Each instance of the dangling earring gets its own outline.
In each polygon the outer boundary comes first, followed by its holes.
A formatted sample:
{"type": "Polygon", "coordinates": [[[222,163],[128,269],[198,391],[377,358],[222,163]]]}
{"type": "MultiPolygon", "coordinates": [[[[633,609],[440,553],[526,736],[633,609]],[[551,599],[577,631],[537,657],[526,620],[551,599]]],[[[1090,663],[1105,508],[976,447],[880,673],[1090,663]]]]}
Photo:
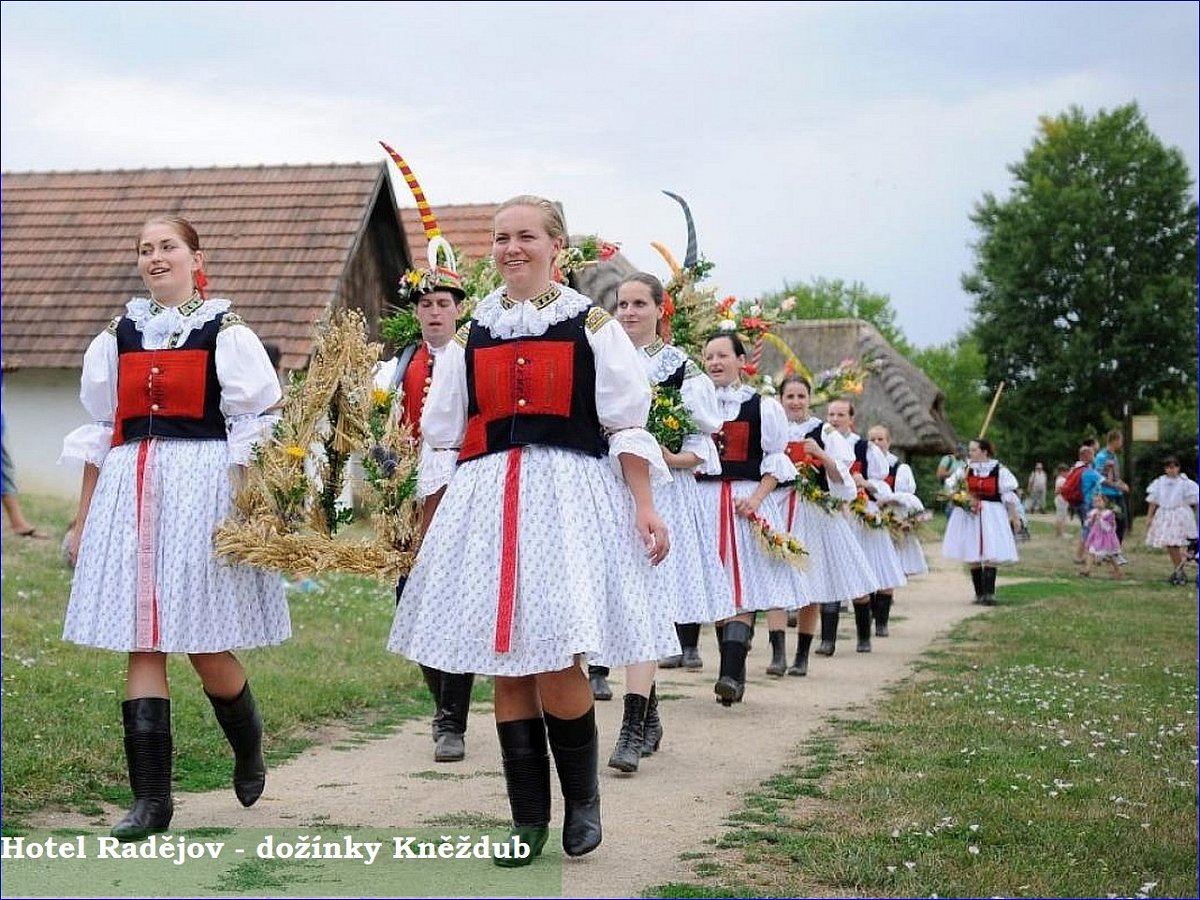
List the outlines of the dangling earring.
{"type": "Polygon", "coordinates": [[[203,269],[197,269],[194,275],[194,284],[197,292],[202,300],[207,300],[207,292],[208,280],[203,269]]]}

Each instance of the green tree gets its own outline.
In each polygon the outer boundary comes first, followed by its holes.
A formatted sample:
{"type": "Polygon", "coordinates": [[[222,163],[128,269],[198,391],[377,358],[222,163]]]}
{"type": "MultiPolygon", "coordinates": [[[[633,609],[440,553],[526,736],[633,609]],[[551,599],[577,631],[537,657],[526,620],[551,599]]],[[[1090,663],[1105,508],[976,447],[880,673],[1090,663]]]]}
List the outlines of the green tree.
{"type": "Polygon", "coordinates": [[[815,278],[809,284],[793,283],[785,280],[783,289],[763,296],[759,301],[767,318],[773,321],[812,319],[857,318],[871,323],[896,350],[907,357],[912,356],[913,348],[896,323],[896,315],[888,295],[871,292],[861,283],[815,278]]]}
{"type": "Polygon", "coordinates": [[[1035,458],[1071,459],[1081,437],[1131,412],[1147,411],[1156,400],[1186,396],[1197,384],[1197,205],[1191,193],[1192,180],[1180,151],[1164,146],[1149,128],[1135,103],[1089,117],[1076,107],[1054,118],[1042,118],[1039,133],[1021,161],[1009,167],[1016,181],[1007,200],[986,193],[971,217],[980,232],[974,270],[963,276],[963,287],[975,297],[974,335],[986,356],[986,382],[1008,385],[996,417],[1010,438],[1006,459],[1022,468],[1035,458]]]}
{"type": "Polygon", "coordinates": [[[964,440],[977,435],[983,422],[990,399],[990,392],[985,382],[986,360],[973,336],[969,332],[958,335],[950,342],[917,350],[909,358],[919,368],[941,389],[945,396],[945,415],[958,436],[964,440]]]}

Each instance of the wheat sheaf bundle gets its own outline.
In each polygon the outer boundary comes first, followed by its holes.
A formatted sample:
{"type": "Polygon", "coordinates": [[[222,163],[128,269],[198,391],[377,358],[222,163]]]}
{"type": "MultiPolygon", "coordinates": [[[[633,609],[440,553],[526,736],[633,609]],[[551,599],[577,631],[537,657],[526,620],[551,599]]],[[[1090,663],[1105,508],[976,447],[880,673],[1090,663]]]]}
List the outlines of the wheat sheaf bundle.
{"type": "Polygon", "coordinates": [[[356,310],[341,310],[317,328],[312,360],[306,374],[290,383],[280,417],[269,439],[259,444],[234,499],[235,513],[215,532],[215,552],[234,561],[306,576],[338,571],[392,579],[410,569],[416,552],[418,515],[415,494],[418,451],[408,428],[397,424],[392,413],[393,392],[374,389],[373,376],[381,347],[367,342],[364,319],[356,310]],[[334,539],[339,527],[348,522],[353,512],[336,507],[351,454],[363,454],[369,490],[375,538],[354,542],[334,539]]]}

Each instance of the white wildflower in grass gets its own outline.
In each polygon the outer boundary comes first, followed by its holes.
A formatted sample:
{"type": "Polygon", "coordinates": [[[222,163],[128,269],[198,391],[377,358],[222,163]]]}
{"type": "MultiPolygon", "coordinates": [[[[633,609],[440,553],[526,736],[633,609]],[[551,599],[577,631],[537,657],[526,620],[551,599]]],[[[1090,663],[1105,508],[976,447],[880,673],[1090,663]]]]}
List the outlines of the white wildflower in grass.
{"type": "Polygon", "coordinates": [[[911,872],[916,867],[916,863],[912,861],[904,861],[903,866],[911,872]]]}
{"type": "Polygon", "coordinates": [[[898,868],[893,865],[889,865],[885,867],[889,874],[894,874],[898,868]]]}
{"type": "Polygon", "coordinates": [[[967,849],[970,855],[979,855],[980,851],[979,847],[975,845],[969,845],[967,849]]]}
{"type": "Polygon", "coordinates": [[[969,830],[972,832],[977,832],[981,826],[977,823],[973,823],[969,825],[969,830]]]}

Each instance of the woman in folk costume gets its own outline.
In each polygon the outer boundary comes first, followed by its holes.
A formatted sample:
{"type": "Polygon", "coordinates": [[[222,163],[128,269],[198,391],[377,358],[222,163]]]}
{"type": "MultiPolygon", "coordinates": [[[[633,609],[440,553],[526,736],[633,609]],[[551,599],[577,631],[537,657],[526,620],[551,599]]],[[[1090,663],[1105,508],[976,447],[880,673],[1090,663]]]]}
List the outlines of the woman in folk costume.
{"type": "Polygon", "coordinates": [[[500,860],[501,865],[525,864],[541,851],[547,836],[551,805],[547,740],[555,760],[565,802],[563,847],[571,857],[588,853],[601,843],[597,737],[592,693],[580,664],[583,654],[594,654],[617,666],[652,660],[677,650],[677,639],[654,630],[649,566],[663,561],[669,548],[667,529],[653,506],[651,472],[669,479],[659,446],[644,429],[651,393],[635,349],[620,326],[587,298],[551,280],[551,269],[566,239],[562,216],[553,204],[539,197],[519,196],[500,205],[494,219],[493,256],[505,286],[483,299],[438,366],[422,420],[424,442],[436,451],[458,448],[458,465],[425,538],[397,609],[388,649],[444,671],[471,671],[495,676],[495,712],[514,829],[535,851],[524,860],[500,860]]]}
{"type": "MultiPolygon", "coordinates": [[[[806,573],[813,597],[837,605],[870,593],[874,583],[871,567],[837,501],[851,502],[857,493],[847,462],[853,454],[842,436],[832,426],[810,414],[811,384],[799,374],[788,374],[779,385],[780,400],[788,418],[786,451],[800,477],[824,494],[820,501],[797,490],[794,482],[782,486],[777,493],[787,529],[803,543],[809,554],[806,573]]],[[[800,609],[797,622],[798,644],[792,665],[786,668],[787,675],[806,676],[811,644],[817,628],[821,604],[815,603],[800,609]]],[[[771,633],[774,658],[768,674],[784,674],[783,634],[771,633]]]]}
{"type": "Polygon", "coordinates": [[[969,508],[954,507],[943,538],[942,553],[945,558],[969,563],[975,592],[974,604],[995,605],[996,564],[1018,561],[1018,554],[1012,530],[1010,512],[1019,502],[1016,494],[1018,483],[1014,475],[993,457],[993,444],[985,438],[976,438],[968,443],[968,464],[954,485],[954,490],[965,490],[969,495],[969,508]]]}
{"type": "Polygon", "coordinates": [[[787,418],[778,402],[739,381],[746,362],[745,350],[737,334],[729,330],[710,339],[704,349],[706,370],[715,384],[724,423],[715,437],[720,454],[721,472],[719,476],[700,476],[700,495],[709,519],[717,523],[719,553],[727,575],[736,615],[721,622],[721,674],[713,689],[718,699],[725,707],[742,700],[745,689],[745,665],[755,611],[779,609],[781,600],[790,608],[799,608],[813,602],[807,578],[794,567],[769,555],[757,541],[751,517],[761,517],[772,530],[783,531],[783,516],[773,492],[778,484],[795,480],[796,470],[784,451],[787,443],[787,418]]]}
{"type": "MultiPolygon", "coordinates": [[[[402,173],[414,196],[428,243],[428,269],[407,271],[401,280],[402,302],[411,306],[420,329],[420,340],[399,349],[397,356],[381,365],[376,373],[375,386],[396,392],[396,415],[411,428],[414,440],[420,441],[420,422],[436,362],[452,343],[463,301],[467,298],[457,271],[454,249],[441,234],[438,223],[413,172],[402,157],[386,143],[380,142],[402,173]]],[[[421,672],[436,705],[432,726],[435,762],[453,762],[465,759],[465,740],[474,676],[471,672],[449,672],[421,664],[421,672]]],[[[417,484],[417,497],[422,501],[421,534],[426,531],[454,469],[455,453],[427,453],[417,484]]],[[[405,582],[402,576],[396,587],[397,604],[405,582]]]]}
{"type": "MultiPolygon", "coordinates": [[[[857,637],[856,652],[871,652],[871,625],[873,596],[879,592],[887,592],[906,583],[906,578],[894,545],[886,527],[875,527],[875,522],[882,526],[877,498],[887,492],[886,480],[888,469],[886,458],[878,448],[854,432],[855,410],[851,400],[837,399],[827,405],[827,420],[844,438],[852,453],[849,463],[849,470],[858,494],[847,513],[852,530],[871,568],[874,578],[874,589],[865,596],[856,598],[853,605],[857,637]]],[[[834,655],[838,615],[837,607],[826,604],[822,612],[822,642],[816,653],[823,655],[834,655]]]]}
{"type": "MultiPolygon", "coordinates": [[[[657,331],[664,314],[664,289],[659,279],[647,273],[635,273],[618,286],[616,316],[637,349],[650,384],[678,390],[697,431],[686,436],[677,453],[661,446],[662,456],[672,472],[672,482],[653,487],[655,505],[667,523],[673,541],[670,556],[654,570],[654,605],[663,628],[677,630],[682,645],[688,629],[735,614],[722,569],[714,549],[715,535],[702,510],[694,472],[719,473],[719,458],[711,436],[723,423],[712,382],[683,350],[664,342],[657,331]]],[[[663,735],[654,681],[657,663],[650,661],[627,666],[624,720],[609,766],[626,772],[637,771],[639,757],[656,751],[663,735]]]]}
{"type": "Polygon", "coordinates": [[[1164,474],[1151,482],[1147,489],[1148,516],[1145,542],[1148,547],[1166,548],[1174,568],[1169,581],[1173,584],[1187,584],[1183,568],[1186,545],[1197,538],[1197,508],[1200,503],[1200,488],[1182,472],[1178,457],[1172,455],[1164,458],[1164,474]]]}
{"type": "Polygon", "coordinates": [[[136,840],[167,829],[171,821],[172,736],[166,653],[187,652],[235,755],[233,786],[242,805],[251,806],[263,792],[266,770],[261,748],[262,723],[242,665],[231,651],[280,643],[290,637],[290,619],[278,574],[218,560],[212,551],[213,531],[231,510],[231,464],[247,465],[254,442],[268,432],[273,419],[260,417],[282,397],[277,376],[259,339],[230,309],[229,299],[205,299],[204,256],[196,230],[184,219],[167,215],[147,221],[137,243],[137,266],[151,297],[134,299],[86,349],[80,398],[95,423],[75,430],[64,441],[63,457],[83,461],[84,473],[72,555],[77,561],[63,636],[71,642],[129,653],[122,724],[134,804],[111,833],[120,840],[136,840]]]}
{"type": "MultiPolygon", "coordinates": [[[[891,432],[885,425],[875,425],[869,429],[868,440],[883,453],[888,465],[888,473],[878,491],[876,499],[881,509],[892,511],[902,524],[909,522],[924,512],[923,504],[917,495],[915,478],[909,464],[901,462],[890,450],[891,432]]],[[[898,539],[892,536],[900,562],[906,576],[921,575],[929,571],[919,538],[910,528],[906,528],[898,539]]],[[[890,633],[888,628],[893,598],[893,590],[879,590],[872,596],[871,605],[875,626],[875,637],[886,637],[890,633]]]]}

